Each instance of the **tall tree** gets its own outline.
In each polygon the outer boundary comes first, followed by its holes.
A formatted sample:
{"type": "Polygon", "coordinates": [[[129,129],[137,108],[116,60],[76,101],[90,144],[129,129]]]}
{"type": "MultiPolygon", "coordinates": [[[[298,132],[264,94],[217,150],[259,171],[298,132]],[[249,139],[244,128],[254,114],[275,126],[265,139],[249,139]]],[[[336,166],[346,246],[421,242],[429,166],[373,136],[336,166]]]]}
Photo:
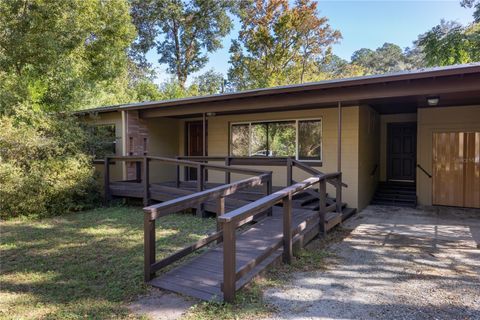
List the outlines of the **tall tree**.
{"type": "Polygon", "coordinates": [[[191,86],[191,87],[195,87],[198,91],[198,95],[208,95],[221,93],[224,89],[224,78],[222,74],[215,71],[212,69],[196,77],[195,78],[191,86]]]}
{"type": "Polygon", "coordinates": [[[69,110],[82,107],[90,103],[113,102],[128,98],[127,49],[135,37],[135,30],[130,18],[128,0],[13,0],[0,2],[0,202],[0,217],[10,217],[21,215],[46,216],[84,209],[95,203],[99,194],[92,164],[91,146],[100,140],[98,135],[94,137],[91,130],[84,130],[86,124],[79,124],[79,119],[66,112],[51,112],[69,110]]]}
{"type": "Polygon", "coordinates": [[[100,86],[110,82],[125,70],[127,62],[126,50],[134,38],[135,31],[130,19],[128,3],[124,0],[101,1],[97,0],[71,0],[67,1],[45,0],[13,0],[0,2],[0,66],[0,112],[22,101],[28,100],[48,108],[58,110],[80,106],[91,92],[96,92],[100,86]]]}
{"type": "Polygon", "coordinates": [[[397,45],[390,43],[385,43],[383,46],[373,50],[366,48],[359,49],[353,53],[351,60],[352,64],[360,66],[364,69],[366,74],[377,74],[393,72],[418,68],[423,66],[423,62],[416,48],[408,48],[404,51],[397,45]]]}
{"type": "Polygon", "coordinates": [[[425,57],[426,63],[430,66],[439,66],[466,63],[480,61],[480,23],[474,23],[465,27],[455,22],[449,22],[442,20],[440,24],[434,27],[429,31],[419,36],[417,43],[421,47],[425,57]]]}
{"type": "Polygon", "coordinates": [[[319,66],[319,72],[325,75],[326,79],[335,79],[355,77],[364,75],[366,72],[364,68],[356,64],[350,63],[347,60],[343,59],[336,55],[330,54],[325,57],[319,66]]]}
{"type": "Polygon", "coordinates": [[[318,69],[318,63],[329,51],[330,46],[341,37],[340,32],[332,29],[328,23],[328,19],[318,15],[317,2],[310,0],[296,0],[292,7],[287,0],[256,0],[249,2],[244,2],[240,9],[241,29],[237,40],[234,40],[230,49],[230,59],[231,67],[228,74],[230,82],[238,89],[265,87],[282,84],[299,83],[311,78],[318,69]]]}
{"type": "Polygon", "coordinates": [[[168,66],[168,72],[175,75],[180,86],[184,87],[189,75],[202,69],[208,61],[207,54],[213,52],[222,47],[221,40],[231,31],[233,24],[228,13],[234,6],[236,0],[132,0],[132,17],[138,32],[138,38],[132,48],[136,58],[146,64],[145,55],[150,49],[156,49],[160,56],[159,62],[168,66]]]}
{"type": "Polygon", "coordinates": [[[474,8],[474,12],[473,15],[475,23],[480,23],[480,1],[478,0],[461,0],[461,5],[466,8],[474,8]]]}

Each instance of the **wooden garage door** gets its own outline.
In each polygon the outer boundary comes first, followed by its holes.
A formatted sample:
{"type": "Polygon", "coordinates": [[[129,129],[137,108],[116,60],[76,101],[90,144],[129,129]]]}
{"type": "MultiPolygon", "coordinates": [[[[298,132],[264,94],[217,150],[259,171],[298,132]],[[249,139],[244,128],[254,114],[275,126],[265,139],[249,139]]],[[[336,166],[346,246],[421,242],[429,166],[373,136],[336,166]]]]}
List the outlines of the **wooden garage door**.
{"type": "Polygon", "coordinates": [[[449,132],[447,133],[434,133],[433,140],[433,204],[440,205],[480,208],[480,132],[449,132]]]}

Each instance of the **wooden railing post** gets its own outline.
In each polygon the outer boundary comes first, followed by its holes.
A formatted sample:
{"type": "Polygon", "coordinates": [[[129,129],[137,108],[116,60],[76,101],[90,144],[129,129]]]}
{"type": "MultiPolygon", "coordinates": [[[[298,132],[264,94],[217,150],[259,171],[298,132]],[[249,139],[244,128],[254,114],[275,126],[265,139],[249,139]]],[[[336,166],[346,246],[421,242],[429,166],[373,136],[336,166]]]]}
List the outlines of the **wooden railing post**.
{"type": "MultiPolygon", "coordinates": [[[[225,174],[225,184],[230,184],[231,182],[231,173],[228,171],[226,171],[225,174]]],[[[230,166],[230,157],[226,157],[225,160],[225,166],[230,166]]]]}
{"type": "Polygon", "coordinates": [[[236,286],[236,248],[235,227],[235,223],[229,222],[223,223],[223,284],[222,288],[224,301],[229,302],[234,302],[235,298],[236,286]]]}
{"type": "Polygon", "coordinates": [[[292,194],[290,193],[285,197],[283,199],[283,261],[286,263],[291,264],[293,255],[292,228],[292,194]]]}
{"type": "Polygon", "coordinates": [[[203,191],[204,189],[204,169],[203,171],[204,166],[202,164],[198,164],[197,167],[197,192],[203,191]]]}
{"type": "Polygon", "coordinates": [[[109,205],[108,204],[111,199],[110,190],[110,185],[109,187],[110,181],[110,160],[107,156],[104,161],[104,201],[105,205],[109,205]]]}
{"type": "Polygon", "coordinates": [[[144,176],[143,177],[144,197],[143,201],[144,205],[144,206],[148,206],[150,202],[149,183],[149,159],[145,156],[143,160],[143,168],[144,168],[143,172],[144,176]]]}
{"type": "MultiPolygon", "coordinates": [[[[180,166],[178,163],[176,166],[176,178],[175,182],[176,188],[179,188],[180,186],[180,166]]],[[[180,158],[178,156],[174,158],[177,160],[180,158]]]]}
{"type": "Polygon", "coordinates": [[[139,183],[141,182],[141,176],[142,170],[141,165],[142,165],[141,161],[135,161],[136,173],[136,182],[139,183]]]}
{"type": "MultiPolygon", "coordinates": [[[[219,217],[225,214],[225,197],[221,196],[217,199],[216,218],[217,216],[216,223],[216,227],[217,231],[221,231],[221,225],[218,220],[218,216],[219,217]]],[[[217,240],[217,244],[221,242],[223,240],[219,239],[217,240]]]]}
{"type": "MultiPolygon", "coordinates": [[[[200,192],[204,190],[204,165],[200,163],[197,166],[197,192],[200,192]]],[[[196,210],[196,215],[202,217],[204,217],[205,213],[204,207],[204,203],[203,203],[199,205],[198,206],[196,210]]]]}
{"type": "Polygon", "coordinates": [[[293,176],[292,178],[293,173],[292,160],[291,158],[287,158],[287,186],[289,186],[293,184],[293,176]]]}
{"type": "Polygon", "coordinates": [[[144,218],[144,277],[145,283],[153,279],[156,273],[151,271],[151,267],[155,262],[156,257],[155,256],[155,220],[151,218],[150,213],[145,213],[144,218]]]}
{"type": "Polygon", "coordinates": [[[104,161],[104,193],[105,205],[107,205],[111,199],[110,188],[109,183],[110,185],[110,158],[106,157],[104,161]]]}
{"type": "Polygon", "coordinates": [[[327,205],[326,200],[327,195],[326,190],[326,179],[321,179],[319,182],[319,218],[320,232],[326,233],[326,224],[325,226],[326,220],[326,209],[327,205]]]}
{"type": "Polygon", "coordinates": [[[202,176],[203,180],[202,184],[203,182],[204,190],[207,186],[208,180],[208,172],[209,168],[208,165],[208,161],[202,162],[205,164],[202,169],[203,171],[203,175],[202,176]]]}
{"type": "Polygon", "coordinates": [[[336,180],[336,212],[338,213],[342,213],[342,173],[340,172],[336,180]]]}
{"type": "MultiPolygon", "coordinates": [[[[272,194],[272,172],[268,173],[268,176],[264,184],[264,192],[267,196],[271,194],[272,194]]],[[[271,216],[273,211],[272,207],[266,210],[268,216],[271,216]]]]}
{"type": "MultiPolygon", "coordinates": [[[[217,199],[217,205],[216,216],[217,218],[225,214],[225,197],[221,196],[217,199]]],[[[221,226],[217,219],[217,231],[219,231],[221,230],[221,226]]]]}

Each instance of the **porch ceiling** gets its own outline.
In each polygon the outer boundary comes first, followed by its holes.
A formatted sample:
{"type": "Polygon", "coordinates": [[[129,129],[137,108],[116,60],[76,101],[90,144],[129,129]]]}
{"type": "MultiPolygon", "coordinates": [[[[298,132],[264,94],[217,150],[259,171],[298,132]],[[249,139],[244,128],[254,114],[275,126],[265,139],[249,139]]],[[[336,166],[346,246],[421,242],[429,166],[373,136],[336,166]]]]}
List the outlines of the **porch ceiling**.
{"type": "Polygon", "coordinates": [[[457,92],[438,94],[421,95],[383,99],[367,100],[361,102],[369,105],[381,114],[413,113],[415,113],[418,108],[433,108],[453,106],[480,105],[480,86],[479,89],[475,91],[457,92]],[[427,102],[428,97],[439,97],[439,104],[433,107],[428,105],[427,102]]]}

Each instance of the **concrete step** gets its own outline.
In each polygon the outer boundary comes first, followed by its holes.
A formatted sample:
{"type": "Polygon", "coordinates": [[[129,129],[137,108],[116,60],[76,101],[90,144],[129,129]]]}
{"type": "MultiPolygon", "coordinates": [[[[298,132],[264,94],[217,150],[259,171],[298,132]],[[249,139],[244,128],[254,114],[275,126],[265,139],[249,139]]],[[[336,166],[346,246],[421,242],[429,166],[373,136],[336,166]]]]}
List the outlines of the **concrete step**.
{"type": "Polygon", "coordinates": [[[381,193],[377,192],[374,196],[374,200],[375,199],[381,200],[379,199],[386,200],[396,200],[415,201],[416,199],[416,195],[412,195],[394,194],[389,194],[381,193]]]}
{"type": "Polygon", "coordinates": [[[378,205],[393,206],[412,207],[416,207],[416,200],[415,202],[411,201],[405,201],[397,200],[393,201],[381,200],[374,200],[370,203],[373,205],[378,205]]]}

